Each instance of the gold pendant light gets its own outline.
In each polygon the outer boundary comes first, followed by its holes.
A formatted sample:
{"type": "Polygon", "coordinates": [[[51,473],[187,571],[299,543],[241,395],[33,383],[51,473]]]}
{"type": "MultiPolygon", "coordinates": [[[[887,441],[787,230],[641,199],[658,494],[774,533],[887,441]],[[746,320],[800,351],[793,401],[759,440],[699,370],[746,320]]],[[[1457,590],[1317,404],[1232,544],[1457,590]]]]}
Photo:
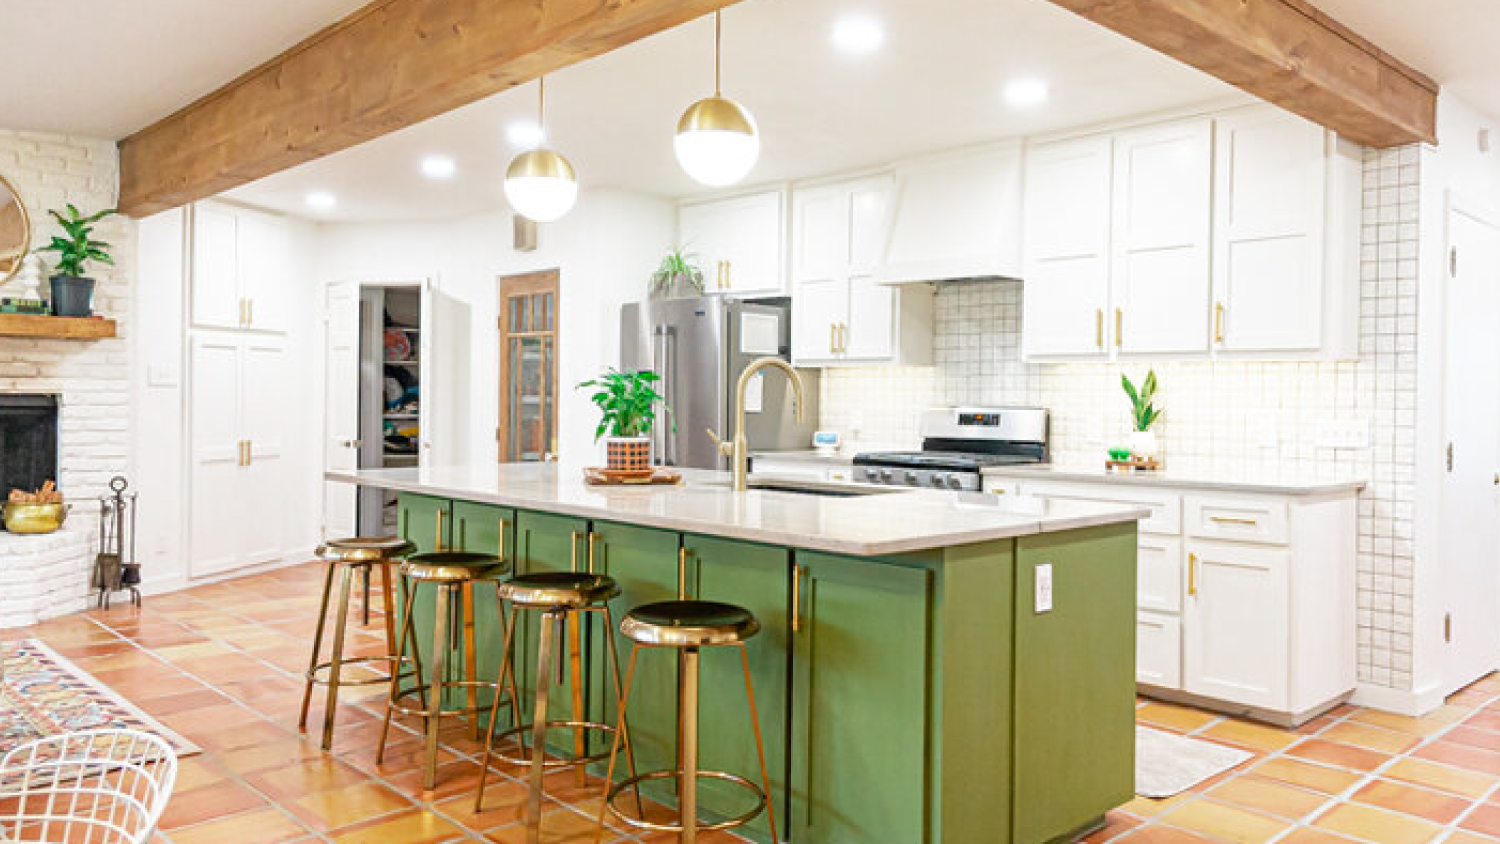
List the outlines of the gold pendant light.
{"type": "Polygon", "coordinates": [[[515,157],[509,164],[504,184],[505,195],[517,213],[536,222],[552,222],[561,218],[574,206],[578,191],[578,181],[574,168],[565,156],[543,146],[544,140],[545,77],[538,79],[538,139],[536,147],[515,157]]]}
{"type": "Polygon", "coordinates": [[[761,149],[754,117],[743,106],[721,96],[721,53],[722,35],[721,12],[715,11],[715,92],[713,97],[703,99],[690,106],[680,119],[674,144],[677,159],[688,175],[701,184],[716,187],[732,185],[745,177],[757,161],[761,149]]]}

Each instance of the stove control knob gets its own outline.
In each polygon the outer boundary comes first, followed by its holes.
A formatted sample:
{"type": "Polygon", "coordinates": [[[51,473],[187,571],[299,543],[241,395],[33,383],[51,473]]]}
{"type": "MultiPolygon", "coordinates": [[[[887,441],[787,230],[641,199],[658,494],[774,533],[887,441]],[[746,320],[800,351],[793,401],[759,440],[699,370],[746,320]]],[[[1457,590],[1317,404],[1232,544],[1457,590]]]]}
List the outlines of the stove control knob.
{"type": "Polygon", "coordinates": [[[957,475],[949,475],[946,480],[949,488],[957,490],[962,488],[962,479],[957,475]]]}
{"type": "Polygon", "coordinates": [[[914,470],[907,470],[905,473],[905,480],[907,484],[916,484],[918,481],[918,473],[914,470]]]}
{"type": "Polygon", "coordinates": [[[929,483],[934,486],[940,487],[944,485],[944,476],[938,473],[932,473],[929,479],[929,483]]]}
{"type": "Polygon", "coordinates": [[[884,482],[890,482],[893,478],[893,471],[887,468],[879,470],[880,479],[884,482]]]}
{"type": "Polygon", "coordinates": [[[872,481],[878,479],[878,473],[877,469],[868,467],[863,469],[863,477],[867,480],[872,481]]]}

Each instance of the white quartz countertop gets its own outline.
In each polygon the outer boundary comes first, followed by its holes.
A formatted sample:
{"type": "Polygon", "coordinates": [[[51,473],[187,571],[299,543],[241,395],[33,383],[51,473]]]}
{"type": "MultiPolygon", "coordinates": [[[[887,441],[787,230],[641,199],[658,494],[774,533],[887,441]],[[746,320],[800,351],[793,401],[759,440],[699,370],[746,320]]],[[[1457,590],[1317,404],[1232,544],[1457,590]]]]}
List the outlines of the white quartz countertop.
{"type": "Polygon", "coordinates": [[[978,493],[909,490],[857,497],[837,498],[764,490],[736,493],[729,488],[727,473],[684,469],[684,483],[676,486],[590,486],[583,482],[581,465],[557,464],[508,464],[495,466],[376,469],[326,472],[328,480],[496,505],[857,556],[882,556],[1133,521],[1148,517],[1149,511],[1137,506],[1005,497],[978,493]]]}
{"type": "Polygon", "coordinates": [[[752,462],[756,461],[798,463],[804,463],[824,465],[851,465],[855,456],[854,452],[838,451],[828,453],[811,450],[797,450],[793,451],[756,451],[751,453],[752,462]]]}
{"type": "Polygon", "coordinates": [[[1356,495],[1367,485],[1363,480],[1351,479],[1299,477],[1274,471],[1250,472],[1207,468],[1178,470],[1170,467],[1156,471],[1110,472],[1099,466],[1041,464],[1035,465],[990,467],[982,470],[983,476],[1038,481],[1097,483],[1150,486],[1249,493],[1303,496],[1356,495]]]}

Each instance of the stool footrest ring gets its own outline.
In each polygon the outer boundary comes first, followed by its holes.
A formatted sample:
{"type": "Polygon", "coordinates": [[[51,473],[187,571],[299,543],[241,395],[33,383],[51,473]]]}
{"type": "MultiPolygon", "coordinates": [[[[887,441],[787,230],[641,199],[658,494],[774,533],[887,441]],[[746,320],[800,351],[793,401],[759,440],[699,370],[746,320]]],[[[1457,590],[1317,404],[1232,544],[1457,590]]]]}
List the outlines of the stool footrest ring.
{"type": "MultiPolygon", "coordinates": [[[[489,706],[466,707],[440,710],[438,717],[477,715],[482,712],[489,712],[492,706],[510,702],[508,696],[499,687],[498,683],[479,681],[445,682],[441,687],[439,694],[452,690],[470,688],[484,688],[494,690],[497,695],[495,702],[489,706]]],[[[427,718],[432,716],[430,709],[421,705],[413,706],[402,704],[401,701],[411,698],[421,699],[419,695],[433,691],[429,686],[421,689],[403,692],[394,700],[388,702],[388,708],[392,711],[409,716],[427,718]]]]}
{"type": "MultiPolygon", "coordinates": [[[[397,663],[398,657],[391,655],[376,656],[353,658],[341,660],[341,669],[352,666],[363,667],[378,663],[393,665],[397,663]]],[[[329,682],[325,674],[331,670],[332,662],[320,662],[311,670],[303,673],[306,679],[316,685],[327,686],[329,682]]],[[[339,686],[359,686],[389,684],[391,679],[389,673],[359,680],[340,679],[339,686]]],[[[402,670],[398,673],[403,677],[414,676],[415,672],[414,667],[410,670],[402,670]]],[[[410,657],[399,658],[401,664],[414,663],[410,657]]]]}
{"type": "MultiPolygon", "coordinates": [[[[561,720],[547,720],[546,725],[547,730],[576,729],[594,731],[613,736],[617,730],[615,726],[596,722],[561,720]]],[[[543,768],[548,769],[567,768],[605,760],[610,756],[607,749],[597,753],[580,757],[547,759],[544,752],[543,768]]],[[[495,734],[495,746],[501,746],[512,738],[519,739],[531,734],[535,728],[534,723],[527,723],[495,734]]],[[[521,756],[504,753],[497,749],[491,749],[491,756],[512,765],[525,766],[533,764],[531,755],[521,756]]],[[[524,752],[525,748],[524,742],[518,741],[524,752]]]]}
{"type": "MultiPolygon", "coordinates": [[[[616,798],[626,791],[635,788],[646,781],[679,780],[682,772],[675,770],[662,770],[640,774],[624,780],[608,789],[604,803],[611,814],[623,823],[638,829],[666,832],[682,832],[685,828],[680,824],[659,824],[636,817],[615,805],[616,798]]],[[[745,789],[758,799],[755,807],[738,816],[715,823],[700,823],[695,827],[699,831],[710,831],[730,829],[744,825],[762,813],[767,805],[764,791],[757,785],[745,778],[725,772],[699,770],[698,779],[712,779],[731,783],[745,789]]]]}

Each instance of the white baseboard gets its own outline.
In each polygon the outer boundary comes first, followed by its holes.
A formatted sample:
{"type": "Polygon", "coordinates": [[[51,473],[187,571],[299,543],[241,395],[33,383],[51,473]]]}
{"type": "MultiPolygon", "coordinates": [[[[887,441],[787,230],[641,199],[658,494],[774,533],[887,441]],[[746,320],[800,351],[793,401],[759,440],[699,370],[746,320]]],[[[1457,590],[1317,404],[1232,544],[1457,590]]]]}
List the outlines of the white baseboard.
{"type": "Polygon", "coordinates": [[[1424,715],[1438,708],[1444,703],[1445,697],[1440,686],[1433,685],[1417,690],[1406,690],[1363,684],[1358,685],[1350,702],[1355,705],[1414,717],[1424,715]]]}
{"type": "Polygon", "coordinates": [[[311,550],[304,552],[300,550],[290,553],[278,560],[198,578],[194,578],[185,574],[143,582],[140,589],[143,596],[165,595],[191,588],[273,571],[280,569],[307,563],[315,559],[311,550]]]}

